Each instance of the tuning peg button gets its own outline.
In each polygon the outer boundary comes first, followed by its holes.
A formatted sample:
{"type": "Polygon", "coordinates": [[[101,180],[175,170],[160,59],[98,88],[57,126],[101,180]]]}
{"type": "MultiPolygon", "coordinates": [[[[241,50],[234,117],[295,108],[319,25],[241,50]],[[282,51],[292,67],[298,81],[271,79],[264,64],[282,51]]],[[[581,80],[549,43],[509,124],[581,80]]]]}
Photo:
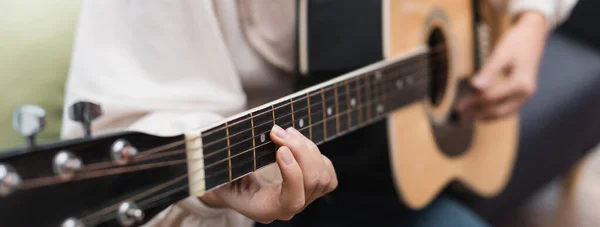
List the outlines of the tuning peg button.
{"type": "Polygon", "coordinates": [[[69,107],[69,118],[74,121],[81,123],[85,133],[85,137],[91,137],[91,125],[92,121],[102,115],[102,110],[100,105],[90,102],[81,101],[83,102],[78,102],[74,104],[69,107]]]}
{"type": "Polygon", "coordinates": [[[120,140],[115,141],[112,146],[111,149],[111,155],[115,163],[119,164],[120,165],[124,165],[132,161],[138,153],[138,150],[127,141],[128,140],[122,139],[118,139],[120,140]]]}
{"type": "Polygon", "coordinates": [[[15,190],[20,186],[22,182],[20,177],[16,171],[9,165],[5,164],[0,164],[0,196],[6,196],[13,192],[15,190]]]}
{"type": "Polygon", "coordinates": [[[63,221],[63,224],[62,222],[61,227],[85,227],[85,225],[78,219],[71,217],[63,221]]]}
{"type": "Polygon", "coordinates": [[[117,218],[121,226],[128,227],[142,222],[144,218],[144,213],[135,203],[128,201],[126,201],[121,204],[118,209],[117,214],[117,218]]]}
{"type": "Polygon", "coordinates": [[[23,136],[26,137],[28,145],[31,146],[35,145],[35,136],[40,132],[41,132],[45,125],[45,118],[46,114],[45,110],[38,106],[34,105],[23,105],[15,110],[13,113],[13,128],[17,131],[23,136]]]}
{"type": "Polygon", "coordinates": [[[83,163],[81,158],[70,152],[65,150],[62,150],[55,155],[52,163],[54,172],[58,177],[64,180],[67,180],[73,177],[77,171],[83,167],[83,163]]]}

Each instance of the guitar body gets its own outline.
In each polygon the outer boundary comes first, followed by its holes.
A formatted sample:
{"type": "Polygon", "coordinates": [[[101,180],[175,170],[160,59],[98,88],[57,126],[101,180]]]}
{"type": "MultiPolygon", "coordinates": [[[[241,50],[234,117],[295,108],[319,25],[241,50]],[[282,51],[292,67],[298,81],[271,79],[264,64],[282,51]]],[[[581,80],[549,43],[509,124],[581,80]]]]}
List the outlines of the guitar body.
{"type": "MultiPolygon", "coordinates": [[[[463,145],[457,145],[466,148],[459,152],[450,153],[446,150],[457,146],[447,144],[462,140],[452,133],[461,134],[459,127],[452,129],[452,113],[451,108],[457,99],[460,81],[474,74],[476,58],[474,34],[473,0],[384,0],[383,22],[384,52],[386,58],[403,54],[417,46],[443,43],[446,47],[447,68],[434,76],[434,80],[443,81],[437,88],[438,96],[437,100],[429,99],[414,103],[390,114],[387,119],[390,150],[390,160],[397,188],[403,202],[412,208],[417,209],[424,207],[437,196],[439,192],[453,180],[457,180],[479,195],[488,197],[498,194],[506,185],[512,169],[517,150],[518,128],[518,116],[514,115],[504,119],[490,122],[477,121],[470,126],[470,136],[463,145]],[[450,125],[447,130],[441,129],[445,125],[450,125]]],[[[490,38],[496,39],[507,23],[501,13],[493,11],[486,1],[481,1],[479,6],[484,20],[491,29],[490,38]]]]}

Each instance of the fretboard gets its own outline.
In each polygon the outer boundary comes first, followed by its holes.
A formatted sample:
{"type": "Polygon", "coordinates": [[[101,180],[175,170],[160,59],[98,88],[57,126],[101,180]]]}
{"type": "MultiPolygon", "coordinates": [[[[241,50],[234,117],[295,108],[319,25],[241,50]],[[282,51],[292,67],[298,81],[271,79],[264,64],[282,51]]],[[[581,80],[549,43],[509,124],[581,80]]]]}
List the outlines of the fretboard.
{"type": "Polygon", "coordinates": [[[394,110],[421,99],[426,96],[429,80],[428,52],[420,50],[408,57],[402,57],[392,61],[383,61],[295,93],[228,119],[217,125],[202,132],[206,188],[208,190],[233,181],[260,168],[275,162],[275,153],[277,146],[271,141],[269,133],[275,123],[283,128],[294,127],[318,145],[378,121],[394,110]]]}

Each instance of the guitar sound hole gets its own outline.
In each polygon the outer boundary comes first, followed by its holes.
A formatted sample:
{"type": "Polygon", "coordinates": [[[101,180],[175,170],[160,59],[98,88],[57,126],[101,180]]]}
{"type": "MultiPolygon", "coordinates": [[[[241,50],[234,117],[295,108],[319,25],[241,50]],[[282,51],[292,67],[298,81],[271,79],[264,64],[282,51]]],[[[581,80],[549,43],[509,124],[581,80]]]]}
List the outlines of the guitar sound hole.
{"type": "MultiPolygon", "coordinates": [[[[442,29],[436,27],[432,30],[427,42],[430,49],[429,61],[430,77],[430,81],[428,93],[431,106],[435,108],[441,106],[444,101],[444,95],[447,88],[449,77],[448,47],[446,37],[442,29]]],[[[447,120],[442,122],[431,122],[432,131],[437,145],[440,150],[449,157],[457,157],[462,155],[469,147],[473,138],[474,130],[473,126],[469,124],[459,124],[451,109],[447,120]]],[[[458,94],[462,94],[465,90],[465,81],[459,81],[458,94]]],[[[451,100],[454,102],[457,100],[451,100]]]]}
{"type": "Polygon", "coordinates": [[[430,49],[430,54],[429,58],[430,66],[430,77],[429,96],[431,104],[435,107],[441,104],[446,89],[448,78],[448,64],[447,49],[446,40],[444,34],[440,28],[434,28],[428,40],[428,45],[430,49]]]}

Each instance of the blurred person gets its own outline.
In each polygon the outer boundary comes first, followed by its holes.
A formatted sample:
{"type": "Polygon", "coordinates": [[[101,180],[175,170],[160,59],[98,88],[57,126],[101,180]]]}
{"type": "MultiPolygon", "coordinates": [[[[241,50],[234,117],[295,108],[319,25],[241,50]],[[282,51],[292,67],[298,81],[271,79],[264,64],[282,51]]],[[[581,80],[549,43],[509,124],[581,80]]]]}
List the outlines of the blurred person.
{"type": "MultiPolygon", "coordinates": [[[[84,0],[78,24],[70,73],[66,87],[65,108],[80,100],[89,100],[103,105],[104,115],[93,124],[94,131],[105,133],[124,130],[138,131],[163,136],[180,134],[294,92],[296,1],[191,1],[187,0],[165,1],[84,0]]],[[[385,137],[369,132],[386,130],[383,122],[323,145],[320,149],[294,129],[273,128],[272,139],[281,147],[277,152],[277,163],[242,179],[253,186],[239,192],[225,186],[200,198],[191,197],[172,205],[149,222],[147,226],[227,226],[244,227],[265,225],[272,226],[398,226],[489,226],[473,212],[450,196],[442,195],[422,211],[411,211],[399,201],[393,183],[389,166],[385,137]],[[369,163],[349,163],[343,159],[362,151],[369,163]],[[342,142],[365,137],[369,143],[363,147],[349,147],[342,142]],[[308,178],[310,174],[319,174],[321,181],[308,178]],[[335,156],[336,151],[346,156],[335,156]]],[[[483,67],[471,80],[478,92],[462,100],[457,107],[465,120],[498,118],[516,112],[535,91],[540,60],[548,33],[568,16],[576,0],[512,0],[509,9],[514,22],[483,67]],[[509,72],[507,81],[497,84],[489,83],[502,72],[509,72]]],[[[82,133],[78,124],[64,116],[62,138],[79,137],[82,133]]]]}

